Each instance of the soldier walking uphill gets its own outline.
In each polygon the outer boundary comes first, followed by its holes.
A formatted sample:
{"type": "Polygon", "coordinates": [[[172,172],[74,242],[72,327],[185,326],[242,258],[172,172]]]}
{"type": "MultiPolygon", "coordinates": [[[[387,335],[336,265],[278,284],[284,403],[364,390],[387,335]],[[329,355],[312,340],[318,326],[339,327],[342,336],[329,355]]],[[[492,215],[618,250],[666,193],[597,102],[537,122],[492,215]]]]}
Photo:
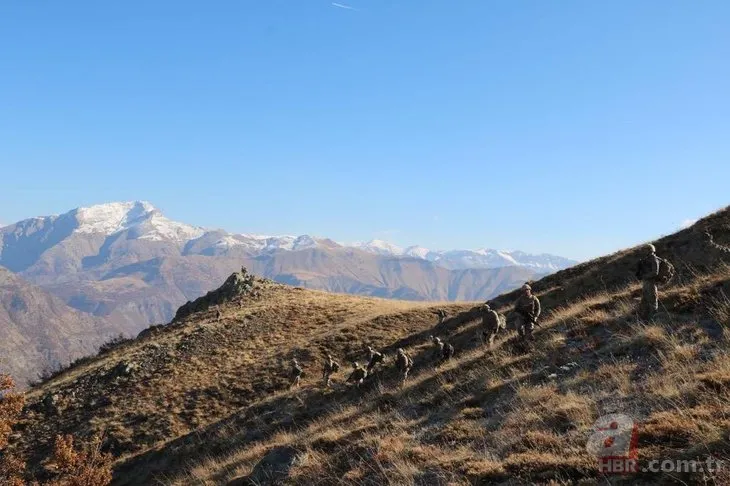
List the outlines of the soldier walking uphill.
{"type": "Polygon", "coordinates": [[[442,325],[447,316],[446,312],[442,309],[438,309],[432,313],[436,314],[438,316],[439,320],[437,325],[442,325]]]}
{"type": "Polygon", "coordinates": [[[396,367],[401,374],[402,378],[401,387],[405,384],[409,373],[413,366],[413,361],[411,357],[401,348],[397,349],[396,363],[395,361],[396,367]]]}
{"type": "Polygon", "coordinates": [[[442,364],[450,360],[454,355],[455,351],[453,345],[448,343],[444,342],[438,337],[431,336],[432,341],[434,345],[434,357],[436,362],[435,367],[438,367],[442,364]]]}
{"type": "Polygon", "coordinates": [[[323,371],[323,378],[325,383],[325,387],[331,387],[331,376],[335,373],[340,369],[340,365],[333,359],[331,355],[327,354],[327,359],[324,364],[323,371]]]}
{"type": "Polygon", "coordinates": [[[291,378],[291,382],[289,388],[290,389],[294,387],[299,387],[301,378],[304,374],[303,370],[297,360],[298,359],[292,359],[291,378]]]}
{"type": "Polygon", "coordinates": [[[381,353],[373,349],[372,347],[368,346],[369,360],[367,368],[368,373],[371,373],[376,366],[384,362],[384,355],[381,353]]]}
{"type": "Polygon", "coordinates": [[[480,309],[482,317],[482,341],[492,347],[494,340],[502,326],[502,322],[498,313],[492,309],[488,303],[484,303],[480,309]]]}
{"type": "Polygon", "coordinates": [[[353,365],[353,370],[347,380],[346,379],[347,383],[353,383],[359,388],[364,381],[368,374],[367,370],[361,366],[357,362],[353,362],[352,367],[353,365]]]}
{"type": "Polygon", "coordinates": [[[640,306],[639,313],[640,317],[647,319],[651,319],[658,309],[658,291],[657,284],[666,283],[675,275],[674,266],[666,260],[656,255],[656,248],[651,244],[646,245],[646,256],[639,262],[636,273],[637,278],[643,282],[642,300],[640,306]]]}
{"type": "Polygon", "coordinates": [[[538,298],[532,294],[532,290],[529,284],[524,284],[521,290],[522,292],[515,305],[515,311],[517,318],[516,326],[519,334],[522,340],[534,340],[533,331],[541,312],[541,306],[538,298]]]}

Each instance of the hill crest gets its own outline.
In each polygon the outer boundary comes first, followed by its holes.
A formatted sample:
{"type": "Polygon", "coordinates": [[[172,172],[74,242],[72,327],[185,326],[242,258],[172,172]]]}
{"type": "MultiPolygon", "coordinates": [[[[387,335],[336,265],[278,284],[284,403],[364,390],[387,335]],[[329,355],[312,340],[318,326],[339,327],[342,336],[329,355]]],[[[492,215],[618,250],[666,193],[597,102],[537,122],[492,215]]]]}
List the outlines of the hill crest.
{"type": "MultiPolygon", "coordinates": [[[[84,434],[106,429],[109,447],[117,456],[116,484],[137,484],[165,476],[167,484],[222,483],[251,474],[257,462],[275,447],[293,447],[302,461],[287,474],[284,485],[319,480],[322,484],[399,482],[432,484],[554,480],[571,481],[597,479],[596,461],[585,450],[586,435],[599,414],[626,412],[643,422],[639,443],[644,457],[683,458],[701,451],[725,458],[730,452],[723,438],[730,429],[728,401],[717,402],[718,393],[725,398],[730,377],[730,262],[724,252],[713,253],[703,232],[710,229],[720,243],[730,240],[730,213],[726,210],[707,217],[695,227],[655,241],[659,254],[672,260],[679,271],[675,281],[661,291],[662,310],[654,322],[639,321],[633,313],[640,291],[632,273],[641,249],[628,249],[533,282],[546,310],[535,347],[525,354],[511,334],[501,335],[492,351],[478,346],[478,314],[471,304],[427,304],[328,294],[255,279],[250,292],[213,298],[167,326],[158,327],[90,362],[76,367],[31,391],[25,439],[15,445],[36,452],[53,432],[73,431],[84,434]],[[401,346],[416,359],[416,371],[403,389],[398,389],[390,363],[379,381],[360,391],[342,386],[340,376],[334,390],[324,390],[319,383],[319,367],[328,352],[344,363],[365,358],[365,345],[371,345],[391,356],[401,346]],[[428,335],[436,333],[457,347],[455,361],[439,371],[432,370],[428,335]],[[304,366],[306,375],[302,389],[288,391],[288,362],[295,356],[304,366]],[[41,403],[49,394],[58,396],[56,418],[41,403]],[[438,327],[434,311],[441,306],[450,317],[438,327]],[[381,457],[383,469],[367,468],[373,457],[381,457]],[[223,315],[219,321],[211,304],[219,304],[223,315]]],[[[499,311],[508,311],[515,295],[506,294],[492,300],[499,311]]],[[[658,484],[657,476],[637,476],[631,484],[658,484]]]]}

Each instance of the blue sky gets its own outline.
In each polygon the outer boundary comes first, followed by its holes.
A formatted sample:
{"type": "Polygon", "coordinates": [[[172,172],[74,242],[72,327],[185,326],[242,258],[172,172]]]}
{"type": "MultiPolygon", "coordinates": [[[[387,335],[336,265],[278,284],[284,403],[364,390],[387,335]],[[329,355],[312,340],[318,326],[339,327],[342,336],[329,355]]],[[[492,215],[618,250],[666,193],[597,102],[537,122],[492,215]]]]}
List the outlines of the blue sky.
{"type": "Polygon", "coordinates": [[[583,259],[675,231],[681,223],[728,204],[730,169],[730,2],[653,0],[637,2],[434,0],[342,0],[349,10],[321,0],[149,1],[100,2],[96,1],[35,2],[11,0],[0,4],[0,223],[66,211],[74,207],[115,200],[148,199],[175,220],[234,231],[274,234],[313,234],[349,241],[383,238],[402,245],[419,244],[435,249],[491,247],[553,253],[583,259]]]}

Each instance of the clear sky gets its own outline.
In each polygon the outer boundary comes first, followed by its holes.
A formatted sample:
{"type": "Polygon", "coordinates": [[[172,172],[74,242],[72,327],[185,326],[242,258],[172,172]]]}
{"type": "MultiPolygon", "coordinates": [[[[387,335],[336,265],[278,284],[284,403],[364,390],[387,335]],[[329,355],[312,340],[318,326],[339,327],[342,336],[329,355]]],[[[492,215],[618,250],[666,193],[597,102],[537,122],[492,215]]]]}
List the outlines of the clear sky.
{"type": "Polygon", "coordinates": [[[583,259],[672,232],[682,223],[730,203],[730,2],[671,0],[554,1],[460,0],[342,0],[338,5],[325,0],[200,0],[48,1],[7,0],[0,3],[0,222],[8,223],[31,216],[60,213],[79,206],[118,200],[148,199],[171,218],[197,225],[266,234],[312,234],[349,242],[379,237],[403,245],[418,244],[434,249],[490,247],[552,253],[583,259]]]}

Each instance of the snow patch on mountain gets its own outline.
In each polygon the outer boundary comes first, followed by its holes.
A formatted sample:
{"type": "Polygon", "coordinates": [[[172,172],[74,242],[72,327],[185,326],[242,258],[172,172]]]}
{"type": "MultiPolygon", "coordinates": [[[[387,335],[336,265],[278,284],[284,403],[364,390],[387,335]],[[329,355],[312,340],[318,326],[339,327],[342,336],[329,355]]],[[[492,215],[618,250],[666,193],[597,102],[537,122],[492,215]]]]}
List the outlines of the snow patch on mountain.
{"type": "Polygon", "coordinates": [[[426,248],[418,246],[412,246],[405,249],[405,255],[411,256],[416,258],[427,259],[432,250],[426,248]]]}
{"type": "Polygon", "coordinates": [[[204,229],[173,221],[162,215],[156,208],[146,201],[137,201],[133,202],[118,202],[79,208],[74,212],[79,225],[75,230],[76,233],[89,234],[103,234],[108,236],[122,231],[133,230],[137,235],[137,239],[156,241],[169,240],[183,242],[199,237],[205,233],[204,229]]]}
{"type": "Polygon", "coordinates": [[[227,235],[222,238],[214,243],[214,246],[218,248],[232,248],[238,246],[242,246],[246,245],[246,242],[238,239],[235,236],[227,235]]]}
{"type": "Polygon", "coordinates": [[[399,256],[404,254],[404,250],[398,246],[379,239],[374,239],[366,243],[359,242],[344,246],[348,246],[372,253],[389,256],[399,256]]]}

